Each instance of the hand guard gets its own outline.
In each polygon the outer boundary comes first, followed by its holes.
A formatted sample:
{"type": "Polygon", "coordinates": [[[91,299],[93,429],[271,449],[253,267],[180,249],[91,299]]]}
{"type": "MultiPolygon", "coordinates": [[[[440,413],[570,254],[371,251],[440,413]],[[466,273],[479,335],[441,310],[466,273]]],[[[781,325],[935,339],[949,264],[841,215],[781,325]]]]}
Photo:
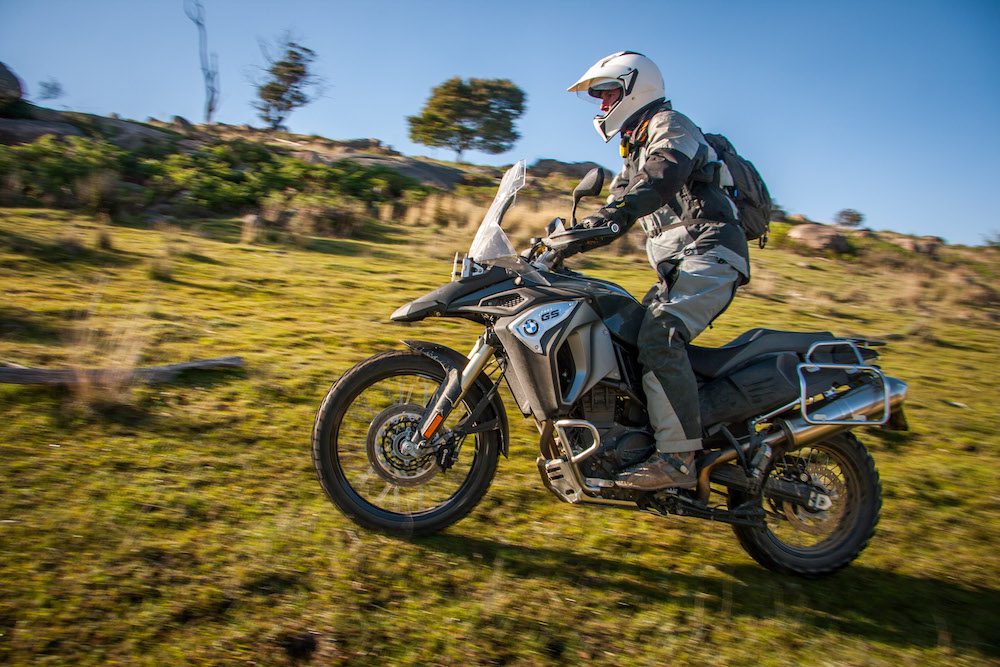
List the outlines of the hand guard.
{"type": "Polygon", "coordinates": [[[593,215],[585,218],[572,227],[571,229],[592,229],[605,226],[608,224],[607,219],[599,215],[593,215]]]}
{"type": "Polygon", "coordinates": [[[600,230],[605,233],[592,235],[588,238],[571,242],[560,248],[560,254],[564,258],[608,244],[626,232],[633,221],[629,206],[622,200],[616,200],[601,209],[595,214],[587,217],[573,225],[568,231],[581,230],[600,230]]]}
{"type": "Polygon", "coordinates": [[[610,227],[613,235],[616,236],[629,227],[630,217],[623,201],[615,201],[604,207],[595,214],[587,217],[577,223],[574,228],[594,229],[604,227],[610,227]],[[613,228],[617,225],[617,229],[613,228]]]}

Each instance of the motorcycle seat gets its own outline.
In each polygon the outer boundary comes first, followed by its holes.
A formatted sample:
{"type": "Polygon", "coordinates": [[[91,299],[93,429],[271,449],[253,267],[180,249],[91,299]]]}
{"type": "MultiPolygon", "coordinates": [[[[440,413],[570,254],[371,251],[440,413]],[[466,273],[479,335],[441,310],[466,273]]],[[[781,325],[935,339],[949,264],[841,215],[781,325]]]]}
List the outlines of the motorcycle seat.
{"type": "Polygon", "coordinates": [[[687,349],[690,362],[695,373],[703,378],[712,379],[736,370],[746,363],[764,354],[783,352],[805,353],[814,342],[835,339],[831,332],[791,332],[756,328],[747,331],[723,346],[714,348],[697,346],[689,344],[687,349]]]}

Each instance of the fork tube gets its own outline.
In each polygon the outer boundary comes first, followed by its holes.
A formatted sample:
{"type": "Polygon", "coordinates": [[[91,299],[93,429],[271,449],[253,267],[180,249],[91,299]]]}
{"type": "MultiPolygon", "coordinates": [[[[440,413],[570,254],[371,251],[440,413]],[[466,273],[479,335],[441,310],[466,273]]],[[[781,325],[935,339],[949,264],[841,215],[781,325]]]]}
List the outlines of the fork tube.
{"type": "Polygon", "coordinates": [[[469,361],[462,372],[461,383],[461,392],[457,400],[461,400],[485,368],[492,358],[494,353],[494,348],[486,342],[486,335],[478,338],[472,350],[467,357],[469,361]]]}
{"type": "Polygon", "coordinates": [[[479,338],[468,356],[468,362],[463,370],[454,368],[448,371],[433,405],[429,406],[419,427],[409,440],[413,445],[417,445],[423,440],[430,440],[434,434],[473,385],[493,356],[495,350],[487,341],[487,334],[479,338]]]}

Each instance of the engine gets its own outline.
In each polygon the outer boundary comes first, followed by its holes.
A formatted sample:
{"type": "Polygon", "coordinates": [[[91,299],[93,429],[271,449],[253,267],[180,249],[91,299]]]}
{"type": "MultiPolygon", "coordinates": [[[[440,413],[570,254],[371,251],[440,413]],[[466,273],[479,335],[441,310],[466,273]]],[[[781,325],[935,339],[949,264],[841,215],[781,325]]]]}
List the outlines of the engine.
{"type": "MultiPolygon", "coordinates": [[[[646,459],[652,452],[654,443],[646,411],[642,405],[628,396],[621,393],[613,386],[599,384],[582,397],[574,408],[573,417],[586,420],[594,424],[601,436],[601,448],[581,464],[581,470],[586,477],[611,478],[623,469],[646,459]]],[[[574,436],[589,441],[573,443],[575,447],[587,447],[591,438],[585,431],[576,430],[574,436]]]]}

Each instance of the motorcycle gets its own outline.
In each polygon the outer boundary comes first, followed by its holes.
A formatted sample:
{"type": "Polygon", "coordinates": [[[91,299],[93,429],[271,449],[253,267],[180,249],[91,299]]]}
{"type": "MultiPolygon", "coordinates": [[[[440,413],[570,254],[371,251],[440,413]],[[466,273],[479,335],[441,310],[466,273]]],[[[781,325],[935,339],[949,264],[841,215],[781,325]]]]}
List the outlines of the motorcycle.
{"type": "MultiPolygon", "coordinates": [[[[461,317],[486,328],[467,355],[433,342],[403,340],[406,349],[383,352],[356,364],[333,384],[317,414],[312,437],[314,465],[327,496],[349,518],[364,527],[402,535],[427,536],[465,517],[482,500],[509,445],[509,425],[499,388],[505,382],[520,413],[533,419],[540,434],[538,468],[544,486],[563,502],[705,519],[731,524],[743,549],[762,566],[783,573],[813,578],[831,573],[854,561],[873,535],[881,509],[881,483],[872,457],[850,430],[863,425],[905,430],[906,382],[885,375],[875,363],[879,341],[837,337],[828,332],[791,332],[754,328],[717,349],[688,345],[689,357],[698,381],[704,448],[697,456],[697,488],[639,491],[618,487],[615,474],[647,458],[655,449],[637,359],[637,335],[646,308],[620,286],[563,267],[559,249],[618,229],[573,229],[557,218],[526,252],[518,255],[500,225],[526,179],[523,161],[508,170],[464,260],[456,255],[451,282],[400,307],[390,318],[396,322],[417,322],[429,317],[461,317]]],[[[571,222],[581,198],[600,194],[604,172],[594,169],[574,189],[571,222]]]]}

